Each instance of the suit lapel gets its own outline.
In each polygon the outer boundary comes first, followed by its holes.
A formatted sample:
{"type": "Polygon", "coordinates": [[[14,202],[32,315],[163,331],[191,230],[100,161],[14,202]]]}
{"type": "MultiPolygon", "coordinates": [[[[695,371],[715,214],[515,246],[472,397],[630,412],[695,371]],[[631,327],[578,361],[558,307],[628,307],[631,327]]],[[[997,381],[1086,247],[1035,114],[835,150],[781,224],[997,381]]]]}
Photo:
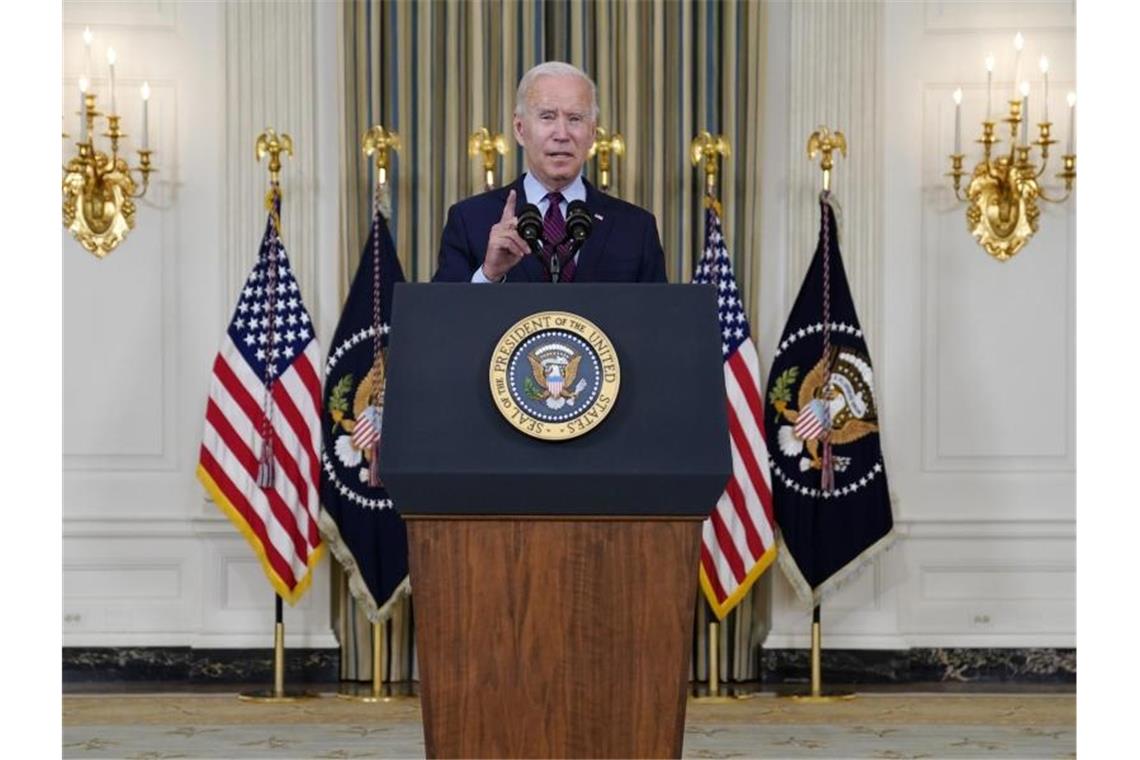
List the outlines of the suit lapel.
{"type": "Polygon", "coordinates": [[[595,279],[597,268],[605,248],[606,240],[612,228],[612,214],[610,213],[608,197],[583,178],[586,189],[586,203],[593,217],[593,229],[579,253],[577,269],[574,277],[575,281],[589,282],[595,279]]]}

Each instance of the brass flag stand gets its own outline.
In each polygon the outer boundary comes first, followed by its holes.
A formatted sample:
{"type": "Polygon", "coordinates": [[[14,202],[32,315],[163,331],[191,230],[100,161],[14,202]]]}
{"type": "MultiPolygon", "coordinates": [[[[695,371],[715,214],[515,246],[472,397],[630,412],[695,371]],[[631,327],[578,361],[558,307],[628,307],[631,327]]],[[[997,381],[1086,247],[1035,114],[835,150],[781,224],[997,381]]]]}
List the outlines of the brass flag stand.
{"type": "Polygon", "coordinates": [[[383,622],[372,622],[372,679],[370,684],[366,685],[353,683],[342,685],[336,696],[341,699],[364,703],[380,703],[410,698],[410,696],[396,695],[392,694],[389,688],[389,694],[385,694],[382,679],[382,656],[383,622]]]}
{"type": "MultiPolygon", "coordinates": [[[[813,616],[811,632],[811,676],[810,693],[794,693],[782,695],[797,702],[817,704],[851,700],[855,698],[855,694],[847,691],[829,691],[825,693],[822,689],[821,660],[822,639],[821,620],[821,605],[817,604],[813,609],[813,616]]],[[[821,196],[825,197],[830,195],[831,170],[834,166],[832,152],[838,150],[842,156],[846,157],[846,140],[842,132],[832,131],[821,125],[809,138],[807,145],[808,160],[813,160],[818,153],[821,157],[820,166],[823,173],[823,188],[821,196]]]]}
{"type": "Polygon", "coordinates": [[[272,689],[261,689],[239,693],[239,700],[247,702],[270,703],[279,703],[292,702],[320,697],[317,693],[301,690],[286,689],[284,685],[285,665],[283,606],[281,595],[275,595],[275,618],[276,616],[274,643],[274,684],[272,689]]]}
{"type": "MultiPolygon", "coordinates": [[[[693,166],[702,166],[706,176],[704,201],[706,206],[716,206],[720,212],[719,202],[716,197],[716,185],[718,170],[718,158],[727,159],[731,154],[729,142],[723,135],[713,135],[703,129],[690,143],[690,158],[693,166]]],[[[719,678],[720,657],[719,646],[719,623],[715,613],[706,603],[712,618],[708,627],[708,685],[707,694],[693,694],[691,701],[707,704],[720,704],[736,702],[736,697],[721,693],[719,678]]]]}
{"type": "MultiPolygon", "coordinates": [[[[283,601],[280,595],[275,595],[274,672],[274,684],[272,689],[263,689],[239,693],[239,700],[250,702],[273,703],[291,702],[320,696],[309,691],[287,690],[284,685],[285,661],[283,612],[283,601]]],[[[285,152],[292,157],[293,149],[291,137],[287,134],[277,135],[272,128],[267,128],[257,139],[255,146],[255,156],[259,162],[264,155],[269,155],[270,188],[266,198],[266,204],[275,221],[276,233],[280,238],[279,219],[276,206],[280,196],[279,174],[281,166],[280,155],[285,152]]]]}

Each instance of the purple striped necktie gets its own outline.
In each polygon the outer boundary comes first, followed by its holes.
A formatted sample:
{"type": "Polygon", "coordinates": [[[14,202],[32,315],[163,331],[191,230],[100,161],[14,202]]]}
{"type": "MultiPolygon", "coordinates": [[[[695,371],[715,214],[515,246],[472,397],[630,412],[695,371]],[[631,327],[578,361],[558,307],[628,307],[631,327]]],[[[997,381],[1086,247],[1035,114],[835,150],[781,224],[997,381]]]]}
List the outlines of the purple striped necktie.
{"type": "Polygon", "coordinates": [[[576,267],[575,262],[572,257],[568,258],[570,246],[569,241],[560,245],[555,250],[554,246],[565,237],[565,221],[560,206],[564,196],[559,192],[552,192],[545,195],[545,200],[550,201],[544,219],[544,235],[548,260],[550,256],[557,255],[561,263],[560,282],[569,282],[573,280],[576,267]]]}

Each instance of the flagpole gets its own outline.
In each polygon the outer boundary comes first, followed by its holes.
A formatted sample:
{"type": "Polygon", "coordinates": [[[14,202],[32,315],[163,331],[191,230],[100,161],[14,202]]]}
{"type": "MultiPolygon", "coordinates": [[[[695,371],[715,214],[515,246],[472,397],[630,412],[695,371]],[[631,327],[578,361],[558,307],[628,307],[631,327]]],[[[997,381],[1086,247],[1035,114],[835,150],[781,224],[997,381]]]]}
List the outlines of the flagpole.
{"type": "MultiPolygon", "coordinates": [[[[363,156],[372,158],[375,172],[372,213],[373,323],[375,329],[373,366],[380,369],[380,378],[386,377],[384,370],[384,358],[381,347],[382,334],[380,328],[380,263],[378,214],[390,215],[390,197],[388,191],[388,172],[392,151],[400,150],[400,140],[396,131],[388,129],[379,123],[372,126],[362,135],[361,144],[363,156]]],[[[384,695],[382,672],[384,631],[382,621],[373,621],[371,626],[372,636],[372,678],[368,688],[358,684],[345,685],[337,693],[337,698],[364,703],[388,702],[403,698],[390,694],[384,695]]],[[[372,487],[379,486],[378,465],[378,445],[374,444],[370,447],[371,455],[368,484],[372,487]]]]}
{"type": "MultiPolygon", "coordinates": [[[[283,609],[283,598],[275,592],[274,663],[274,684],[272,690],[262,689],[239,693],[239,699],[249,702],[270,703],[289,702],[318,697],[315,693],[299,690],[286,690],[285,685],[285,659],[283,609]]],[[[268,167],[270,178],[270,190],[266,197],[267,209],[274,222],[274,233],[280,237],[279,201],[281,197],[279,175],[281,167],[281,152],[293,156],[293,147],[291,137],[284,133],[278,135],[272,128],[268,128],[256,138],[255,155],[259,162],[264,155],[269,155],[268,167]]],[[[262,456],[263,460],[259,468],[258,485],[264,489],[274,488],[274,464],[268,429],[263,431],[262,456]]],[[[265,416],[268,424],[270,413],[267,393],[265,416]]]]}
{"type": "Polygon", "coordinates": [[[346,700],[364,703],[371,703],[388,702],[393,700],[392,695],[384,696],[383,691],[382,666],[383,658],[382,648],[383,636],[383,622],[373,622],[371,627],[372,637],[372,674],[371,681],[367,686],[358,683],[348,684],[342,687],[337,693],[337,697],[346,700]]]}
{"type": "Polygon", "coordinates": [[[277,703],[292,702],[306,699],[319,698],[318,694],[303,690],[285,689],[285,659],[283,609],[283,600],[279,594],[275,594],[274,660],[274,684],[272,689],[260,689],[239,693],[239,699],[245,702],[268,703],[277,703]]]}
{"type": "MultiPolygon", "coordinates": [[[[713,135],[703,129],[690,143],[690,157],[693,166],[702,166],[705,173],[705,207],[715,207],[719,215],[721,211],[716,196],[717,177],[719,169],[717,160],[722,157],[726,159],[731,155],[730,144],[724,135],[713,135]]],[[[720,656],[719,647],[719,617],[705,599],[706,607],[709,611],[709,619],[707,645],[708,687],[707,695],[694,696],[691,701],[705,703],[728,703],[736,700],[721,693],[719,681],[720,656]]]]}
{"type": "MultiPolygon", "coordinates": [[[[822,647],[821,602],[817,602],[813,608],[811,632],[810,667],[811,677],[809,694],[795,693],[785,695],[794,701],[811,704],[827,703],[854,699],[854,693],[846,691],[823,692],[821,659],[822,647]]],[[[813,160],[817,153],[821,155],[820,166],[823,173],[823,189],[821,195],[821,203],[830,193],[831,170],[834,166],[832,152],[837,150],[846,158],[846,142],[844,134],[821,125],[808,139],[807,152],[809,160],[813,160]]],[[[823,464],[821,468],[821,490],[828,491],[832,489],[831,457],[828,429],[824,437],[823,464]]],[[[828,341],[828,328],[829,318],[824,317],[824,356],[829,352],[828,341]]],[[[826,315],[829,294],[825,292],[824,299],[826,315]]],[[[825,267],[825,282],[828,282],[825,267]]],[[[828,225],[825,218],[824,229],[828,225]]]]}
{"type": "Polygon", "coordinates": [[[706,599],[701,595],[710,620],[708,624],[707,653],[707,694],[701,694],[695,689],[690,699],[694,702],[706,704],[723,704],[736,702],[736,698],[722,692],[719,684],[720,654],[719,642],[720,636],[720,624],[718,618],[706,599]]]}

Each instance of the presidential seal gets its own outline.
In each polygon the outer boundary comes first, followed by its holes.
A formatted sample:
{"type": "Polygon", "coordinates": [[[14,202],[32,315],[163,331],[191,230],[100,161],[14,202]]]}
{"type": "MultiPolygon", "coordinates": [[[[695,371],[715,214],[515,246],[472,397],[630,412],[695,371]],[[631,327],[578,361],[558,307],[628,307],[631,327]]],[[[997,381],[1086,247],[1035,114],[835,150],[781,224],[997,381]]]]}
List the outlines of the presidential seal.
{"type": "Polygon", "coordinates": [[[528,435],[545,440],[564,440],[580,436],[595,428],[609,413],[616,399],[620,383],[620,364],[610,339],[592,322],[569,312],[549,311],[534,314],[522,319],[505,332],[492,353],[489,375],[491,393],[496,406],[510,424],[528,435]]]}

